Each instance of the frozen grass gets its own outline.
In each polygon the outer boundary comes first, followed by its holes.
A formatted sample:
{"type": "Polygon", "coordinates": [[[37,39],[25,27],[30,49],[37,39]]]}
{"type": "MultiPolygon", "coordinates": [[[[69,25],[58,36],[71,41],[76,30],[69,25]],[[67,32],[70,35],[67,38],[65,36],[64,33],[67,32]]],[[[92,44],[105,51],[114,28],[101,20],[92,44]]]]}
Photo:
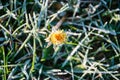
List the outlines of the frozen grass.
{"type": "Polygon", "coordinates": [[[120,9],[119,0],[1,0],[0,3],[0,55],[0,80],[50,80],[89,80],[120,80],[120,9]],[[68,34],[67,42],[62,45],[57,45],[57,46],[49,44],[45,40],[52,31],[57,28],[64,30],[68,34]]]}

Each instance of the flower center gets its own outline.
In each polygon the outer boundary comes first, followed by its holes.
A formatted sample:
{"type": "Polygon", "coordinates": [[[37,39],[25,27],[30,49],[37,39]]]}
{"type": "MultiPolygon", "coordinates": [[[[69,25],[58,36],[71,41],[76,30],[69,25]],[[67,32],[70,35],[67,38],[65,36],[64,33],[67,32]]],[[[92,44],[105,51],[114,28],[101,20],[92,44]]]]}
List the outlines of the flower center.
{"type": "Polygon", "coordinates": [[[59,41],[63,40],[63,36],[62,38],[63,35],[61,34],[57,34],[56,33],[55,38],[59,41]]]}
{"type": "Polygon", "coordinates": [[[63,44],[65,41],[66,43],[66,40],[67,36],[65,32],[61,30],[58,30],[58,31],[51,33],[47,39],[49,41],[56,45],[63,44]]]}

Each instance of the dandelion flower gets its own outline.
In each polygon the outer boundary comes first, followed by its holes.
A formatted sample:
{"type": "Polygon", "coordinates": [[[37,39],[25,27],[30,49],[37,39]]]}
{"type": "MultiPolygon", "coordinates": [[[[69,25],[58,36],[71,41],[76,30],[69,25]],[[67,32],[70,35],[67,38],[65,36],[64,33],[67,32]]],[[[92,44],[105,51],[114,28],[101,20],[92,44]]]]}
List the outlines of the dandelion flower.
{"type": "Polygon", "coordinates": [[[52,44],[57,45],[62,44],[66,42],[67,35],[66,34],[63,30],[57,30],[59,31],[52,32],[48,37],[46,40],[47,42],[51,42],[52,44]]]}

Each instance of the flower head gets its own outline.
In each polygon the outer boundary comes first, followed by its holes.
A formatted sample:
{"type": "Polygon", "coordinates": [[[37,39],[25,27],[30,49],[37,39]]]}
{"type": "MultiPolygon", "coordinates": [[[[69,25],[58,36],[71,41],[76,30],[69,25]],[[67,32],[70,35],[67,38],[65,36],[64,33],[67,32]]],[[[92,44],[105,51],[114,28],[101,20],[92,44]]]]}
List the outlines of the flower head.
{"type": "Polygon", "coordinates": [[[48,37],[46,40],[47,42],[51,42],[52,44],[57,45],[62,44],[66,41],[67,35],[63,30],[57,30],[59,31],[52,32],[48,37]]]}

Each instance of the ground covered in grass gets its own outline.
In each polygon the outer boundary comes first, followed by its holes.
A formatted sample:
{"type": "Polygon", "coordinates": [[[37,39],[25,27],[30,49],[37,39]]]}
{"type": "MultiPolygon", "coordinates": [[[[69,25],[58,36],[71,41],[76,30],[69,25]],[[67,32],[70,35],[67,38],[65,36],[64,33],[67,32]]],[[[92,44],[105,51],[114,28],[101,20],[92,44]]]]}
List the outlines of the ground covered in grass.
{"type": "Polygon", "coordinates": [[[120,78],[120,0],[0,0],[0,80],[119,80],[120,78]]]}

